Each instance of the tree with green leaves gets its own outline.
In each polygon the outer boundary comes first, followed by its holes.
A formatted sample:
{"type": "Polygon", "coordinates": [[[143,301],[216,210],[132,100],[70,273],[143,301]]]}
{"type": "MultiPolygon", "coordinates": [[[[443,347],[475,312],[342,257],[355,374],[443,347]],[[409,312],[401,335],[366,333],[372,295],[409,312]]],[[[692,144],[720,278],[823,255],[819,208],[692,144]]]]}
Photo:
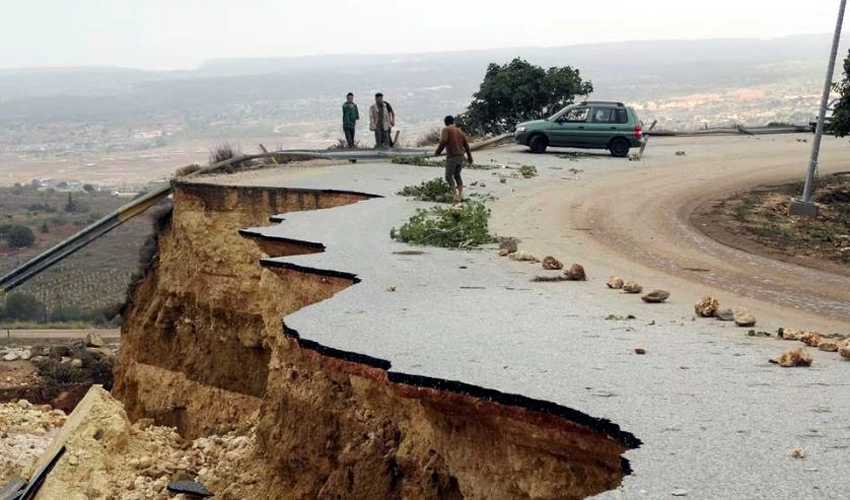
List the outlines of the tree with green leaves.
{"type": "Polygon", "coordinates": [[[8,244],[12,248],[23,248],[32,246],[35,242],[36,239],[34,234],[29,227],[18,225],[12,225],[6,233],[5,238],[8,244]]]}
{"type": "Polygon", "coordinates": [[[837,91],[840,96],[839,100],[834,107],[830,126],[830,130],[836,137],[843,137],[850,134],[850,52],[844,61],[843,65],[844,69],[844,75],[841,81],[833,84],[833,90],[837,91]]]}
{"type": "Polygon", "coordinates": [[[458,127],[471,134],[491,134],[495,135],[512,131],[518,123],[547,117],[564,107],[574,102],[576,96],[586,96],[593,92],[592,82],[581,80],[580,71],[569,66],[561,67],[550,67],[547,71],[520,58],[516,58],[504,66],[492,63],[488,66],[484,79],[478,92],[473,95],[473,100],[465,112],[457,118],[458,127]]]}
{"type": "Polygon", "coordinates": [[[64,211],[67,213],[72,213],[76,212],[77,208],[77,204],[75,200],[74,200],[72,195],[69,191],[67,201],[64,207],[64,211]]]}
{"type": "Polygon", "coordinates": [[[63,210],[67,213],[84,213],[89,211],[90,207],[88,203],[83,200],[79,200],[74,198],[69,191],[67,201],[63,210]]]}
{"type": "Polygon", "coordinates": [[[6,299],[3,317],[8,320],[36,321],[42,318],[44,310],[44,305],[34,297],[30,295],[19,293],[11,293],[6,299]]]}

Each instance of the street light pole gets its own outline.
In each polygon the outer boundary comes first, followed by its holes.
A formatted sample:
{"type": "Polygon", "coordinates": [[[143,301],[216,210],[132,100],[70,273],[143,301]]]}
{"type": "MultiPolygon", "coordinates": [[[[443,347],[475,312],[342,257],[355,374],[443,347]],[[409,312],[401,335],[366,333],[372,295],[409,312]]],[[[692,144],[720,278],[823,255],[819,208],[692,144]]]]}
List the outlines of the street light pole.
{"type": "Polygon", "coordinates": [[[817,168],[820,145],[823,133],[825,116],[828,104],[835,64],[843,22],[846,0],[841,0],[830,56],[814,138],[812,148],[811,157],[804,188],[802,199],[793,199],[790,206],[790,213],[796,215],[818,216],[818,206],[812,202],[812,195],[815,173],[817,168]]]}

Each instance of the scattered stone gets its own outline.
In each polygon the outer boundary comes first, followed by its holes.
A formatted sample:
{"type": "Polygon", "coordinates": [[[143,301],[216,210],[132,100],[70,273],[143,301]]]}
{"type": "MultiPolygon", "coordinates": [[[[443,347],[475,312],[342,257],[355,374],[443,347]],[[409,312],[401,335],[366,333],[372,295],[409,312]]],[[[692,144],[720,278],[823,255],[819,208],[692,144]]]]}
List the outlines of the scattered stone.
{"type": "Polygon", "coordinates": [[[515,253],[518,249],[517,240],[513,238],[502,238],[499,244],[499,250],[506,250],[510,253],[515,253]]]}
{"type": "Polygon", "coordinates": [[[630,293],[634,294],[641,293],[643,289],[641,285],[633,281],[629,281],[624,284],[622,288],[626,293],[630,293]]]}
{"type": "Polygon", "coordinates": [[[733,321],[735,316],[733,309],[725,309],[716,311],[715,316],[718,320],[723,321],[733,321]]]}
{"type": "Polygon", "coordinates": [[[680,497],[687,496],[688,494],[688,490],[682,489],[676,489],[671,492],[671,495],[674,496],[680,497]]]}
{"type": "Polygon", "coordinates": [[[575,263],[564,273],[567,279],[571,281],[586,281],[586,274],[584,268],[579,264],[575,263]]]}
{"type": "Polygon", "coordinates": [[[19,353],[19,355],[20,359],[25,360],[30,360],[32,356],[32,352],[29,350],[24,350],[19,353]]]}
{"type": "Polygon", "coordinates": [[[838,351],[840,356],[846,359],[850,359],[850,341],[845,341],[840,347],[838,351]]]}
{"type": "Polygon", "coordinates": [[[778,328],[778,336],[784,340],[795,341],[799,341],[801,334],[801,332],[792,329],[784,328],[778,328]]]}
{"type": "Polygon", "coordinates": [[[540,262],[538,258],[537,258],[532,254],[526,251],[517,251],[510,254],[509,257],[512,260],[518,261],[533,262],[540,262]]]}
{"type": "Polygon", "coordinates": [[[706,296],[701,299],[695,306],[695,312],[698,316],[703,317],[714,317],[717,312],[719,308],[719,300],[712,296],[706,296]]]}
{"type": "Polygon", "coordinates": [[[615,276],[611,276],[606,283],[606,286],[611,289],[622,289],[624,285],[624,282],[622,278],[615,276]]]}
{"type": "Polygon", "coordinates": [[[82,339],[75,339],[70,342],[68,347],[71,353],[74,353],[84,351],[86,347],[86,342],[82,339]]]}
{"type": "Polygon", "coordinates": [[[746,310],[740,309],[741,310],[734,311],[733,320],[737,326],[744,327],[753,327],[756,323],[756,317],[746,310]]]}
{"type": "Polygon", "coordinates": [[[386,291],[391,292],[397,291],[396,290],[396,286],[394,285],[389,285],[391,286],[387,287],[386,291]]]}
{"type": "Polygon", "coordinates": [[[641,156],[639,152],[634,152],[636,153],[630,153],[628,159],[629,157],[629,161],[639,161],[641,160],[641,156]]]}
{"type": "Polygon", "coordinates": [[[819,350],[827,352],[838,352],[840,348],[839,342],[832,340],[827,340],[825,341],[821,341],[819,345],[817,346],[819,350]]]}
{"type": "Polygon", "coordinates": [[[563,264],[552,256],[546,256],[542,262],[542,268],[549,270],[560,270],[563,268],[563,264]]]}
{"type": "Polygon", "coordinates": [[[643,348],[635,348],[634,350],[635,354],[640,355],[644,355],[646,354],[646,350],[643,348]]]}
{"type": "Polygon", "coordinates": [[[675,153],[675,155],[679,156],[683,156],[686,155],[686,152],[682,150],[677,150],[675,153]]]}
{"type": "Polygon", "coordinates": [[[115,352],[111,349],[107,347],[103,347],[97,348],[91,347],[86,349],[87,352],[95,355],[109,359],[113,358],[116,356],[115,352]]]}
{"type": "Polygon", "coordinates": [[[484,181],[480,181],[479,183],[479,187],[483,187],[482,188],[486,187],[486,182],[484,181]]]}
{"type": "Polygon", "coordinates": [[[796,459],[801,459],[805,458],[806,455],[804,450],[797,448],[793,450],[792,449],[791,456],[796,459]]]}
{"type": "Polygon", "coordinates": [[[753,337],[770,337],[772,333],[765,331],[759,331],[752,329],[748,331],[747,335],[753,337]]]}
{"type": "Polygon", "coordinates": [[[74,359],[70,361],[71,366],[75,368],[81,368],[83,365],[83,361],[80,359],[74,359]]]}
{"type": "Polygon", "coordinates": [[[105,344],[103,339],[98,333],[94,332],[89,332],[86,336],[85,343],[87,347],[103,347],[105,344]]]}
{"type": "Polygon", "coordinates": [[[788,350],[781,354],[779,358],[769,360],[773,363],[778,364],[783,367],[806,367],[811,366],[813,359],[806,349],[802,347],[799,347],[794,349],[788,350]]]}
{"type": "Polygon", "coordinates": [[[469,185],[473,187],[478,185],[478,181],[472,181],[469,185]]]}
{"type": "Polygon", "coordinates": [[[73,466],[77,466],[79,464],[79,460],[78,457],[74,455],[70,455],[68,458],[68,461],[69,465],[73,466]]]}
{"type": "Polygon", "coordinates": [[[644,302],[651,303],[661,303],[665,301],[669,298],[670,294],[669,292],[664,290],[656,289],[642,296],[641,298],[644,302]]]}
{"type": "Polygon", "coordinates": [[[201,484],[193,481],[187,481],[178,481],[167,484],[167,491],[173,493],[180,493],[204,498],[213,496],[214,495],[201,484]]]}
{"type": "Polygon", "coordinates": [[[500,177],[499,181],[501,182],[499,183],[506,184],[507,182],[507,178],[503,177],[500,177]]]}
{"type": "Polygon", "coordinates": [[[509,255],[511,253],[506,249],[500,249],[498,253],[499,256],[504,257],[509,255]]]}
{"type": "Polygon", "coordinates": [[[821,341],[821,335],[816,331],[806,331],[801,335],[799,340],[807,345],[811,347],[818,347],[821,341]]]}
{"type": "Polygon", "coordinates": [[[17,352],[13,351],[7,353],[3,356],[3,360],[6,361],[13,361],[18,360],[20,356],[17,352]]]}
{"type": "Polygon", "coordinates": [[[562,275],[555,276],[536,276],[530,281],[535,282],[555,282],[570,281],[566,276],[562,275]]]}

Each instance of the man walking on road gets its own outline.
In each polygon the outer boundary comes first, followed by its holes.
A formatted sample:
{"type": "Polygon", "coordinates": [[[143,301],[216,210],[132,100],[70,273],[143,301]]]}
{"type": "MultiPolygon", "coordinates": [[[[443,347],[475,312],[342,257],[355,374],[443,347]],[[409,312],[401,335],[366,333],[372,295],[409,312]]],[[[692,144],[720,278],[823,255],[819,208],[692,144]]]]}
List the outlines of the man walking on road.
{"type": "Polygon", "coordinates": [[[348,149],[349,148],[355,148],[355,131],[356,121],[359,120],[359,111],[357,106],[354,102],[354,97],[353,93],[349,92],[346,97],[346,101],[342,106],[343,129],[348,149]]]}
{"type": "Polygon", "coordinates": [[[375,93],[375,103],[370,108],[370,130],[374,131],[375,135],[375,148],[379,148],[392,147],[391,130],[395,122],[395,117],[393,109],[388,103],[384,102],[382,93],[375,93]]]}
{"type": "Polygon", "coordinates": [[[445,173],[445,177],[447,182],[452,189],[454,195],[455,203],[459,203],[463,201],[462,193],[463,189],[461,174],[464,158],[464,152],[469,163],[473,163],[470,147],[467,139],[464,133],[454,125],[454,117],[450,115],[445,117],[444,122],[446,126],[442,129],[440,141],[434,156],[439,156],[444,149],[446,150],[445,173]]]}

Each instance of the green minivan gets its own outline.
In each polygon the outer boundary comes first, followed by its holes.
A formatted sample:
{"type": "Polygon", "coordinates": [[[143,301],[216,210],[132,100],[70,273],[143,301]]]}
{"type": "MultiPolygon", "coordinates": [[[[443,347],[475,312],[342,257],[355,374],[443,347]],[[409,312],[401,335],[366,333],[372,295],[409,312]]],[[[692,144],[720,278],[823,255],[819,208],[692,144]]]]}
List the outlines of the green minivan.
{"type": "Polygon", "coordinates": [[[586,101],[570,105],[546,119],[519,123],[514,134],[516,143],[528,146],[532,153],[543,153],[548,146],[557,147],[607,149],[616,157],[628,157],[630,148],[643,146],[645,140],[642,123],[634,109],[620,102],[602,101],[586,101]]]}

